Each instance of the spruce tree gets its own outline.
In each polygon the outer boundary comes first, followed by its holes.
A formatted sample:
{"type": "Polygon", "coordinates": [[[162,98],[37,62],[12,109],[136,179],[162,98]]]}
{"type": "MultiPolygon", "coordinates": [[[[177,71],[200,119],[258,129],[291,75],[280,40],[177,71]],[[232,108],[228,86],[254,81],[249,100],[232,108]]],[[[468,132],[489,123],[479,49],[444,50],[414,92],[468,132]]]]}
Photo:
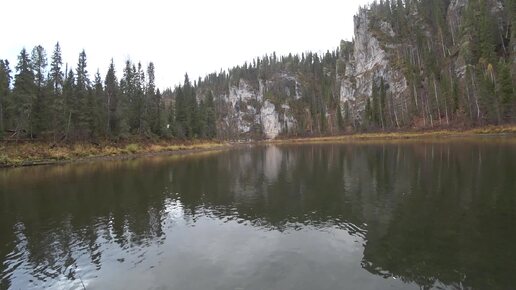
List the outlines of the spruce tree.
{"type": "Polygon", "coordinates": [[[133,109],[135,101],[135,94],[134,75],[136,71],[130,60],[127,60],[123,72],[123,76],[120,82],[121,104],[121,121],[122,119],[121,128],[121,133],[125,135],[125,134],[130,132],[134,127],[134,114],[133,109]]]}
{"type": "Polygon", "coordinates": [[[65,109],[65,105],[63,95],[63,89],[64,77],[62,69],[62,56],[59,42],[57,42],[54,49],[51,59],[50,70],[47,85],[49,87],[50,95],[50,102],[49,111],[51,122],[51,127],[53,131],[53,135],[54,141],[57,141],[58,135],[64,132],[66,120],[64,113],[65,109]]]}
{"type": "Polygon", "coordinates": [[[183,88],[180,86],[176,88],[174,93],[175,99],[175,110],[170,111],[175,112],[174,116],[175,118],[176,136],[182,138],[186,137],[187,119],[187,115],[186,102],[185,97],[183,93],[183,88]]]}
{"type": "Polygon", "coordinates": [[[217,132],[216,131],[216,115],[214,103],[213,95],[211,91],[210,90],[206,98],[205,105],[205,109],[206,131],[206,137],[211,139],[216,137],[217,132]]]}
{"type": "Polygon", "coordinates": [[[0,60],[0,138],[3,138],[6,127],[8,123],[8,115],[6,111],[10,91],[11,76],[11,72],[9,66],[9,62],[6,60],[0,60]]]}
{"type": "Polygon", "coordinates": [[[96,137],[101,134],[105,135],[105,130],[102,130],[102,124],[105,124],[105,110],[102,109],[103,101],[104,91],[102,83],[102,79],[99,71],[97,69],[94,79],[93,87],[89,94],[89,98],[88,107],[90,114],[89,126],[92,136],[96,137]]]}
{"type": "Polygon", "coordinates": [[[72,118],[73,117],[75,118],[74,114],[75,102],[76,101],[75,96],[75,76],[71,68],[67,73],[63,86],[63,98],[65,106],[64,118],[66,123],[64,130],[64,134],[63,138],[68,139],[71,134],[73,129],[72,118]]]}
{"type": "Polygon", "coordinates": [[[32,139],[32,134],[31,121],[33,116],[33,112],[32,108],[35,97],[36,91],[34,83],[34,75],[31,66],[31,62],[28,54],[25,48],[23,48],[18,57],[18,63],[16,67],[17,74],[15,76],[13,92],[13,100],[10,104],[11,108],[10,108],[13,113],[13,119],[15,127],[15,133],[18,139],[22,135],[29,135],[32,139]]]}
{"type": "MultiPolygon", "coordinates": [[[[169,136],[173,136],[177,137],[176,128],[177,130],[176,118],[174,106],[173,104],[170,104],[168,109],[167,120],[167,127],[166,125],[167,131],[167,135],[169,136]]],[[[158,94],[160,94],[158,89],[158,94]]],[[[176,98],[176,102],[177,104],[177,100],[176,98]]]]}
{"type": "Polygon", "coordinates": [[[73,106],[72,117],[73,122],[76,127],[76,133],[79,137],[84,138],[91,135],[92,115],[91,117],[91,103],[89,100],[90,86],[90,82],[87,69],[87,61],[84,49],[79,55],[76,71],[76,82],[73,106]]]}
{"type": "Polygon", "coordinates": [[[134,111],[136,112],[137,128],[138,134],[143,135],[147,135],[150,130],[148,108],[149,102],[147,98],[146,90],[146,86],[145,75],[143,68],[140,61],[137,66],[137,70],[135,76],[136,99],[134,111]]]}
{"type": "Polygon", "coordinates": [[[48,97],[46,82],[45,78],[46,72],[46,68],[48,64],[45,50],[40,44],[32,49],[31,60],[32,70],[34,74],[34,83],[36,91],[35,99],[33,105],[33,116],[31,119],[32,124],[31,125],[33,133],[37,136],[49,128],[50,120],[50,111],[49,113],[50,104],[48,97]]]}
{"type": "Polygon", "coordinates": [[[499,95],[500,95],[501,111],[502,118],[506,121],[512,121],[511,118],[514,118],[513,114],[516,113],[512,110],[515,104],[514,89],[510,72],[508,65],[503,62],[499,62],[499,69],[500,71],[498,79],[499,95]]]}
{"type": "Polygon", "coordinates": [[[121,130],[120,125],[122,117],[121,115],[122,113],[119,106],[119,87],[113,60],[111,58],[111,62],[105,78],[105,91],[104,89],[105,96],[104,107],[106,114],[106,131],[108,136],[118,136],[121,130]]]}
{"type": "Polygon", "coordinates": [[[146,100],[149,102],[148,107],[148,117],[150,124],[151,132],[158,135],[161,135],[161,126],[162,128],[161,119],[162,112],[161,101],[161,95],[158,95],[155,90],[155,68],[153,62],[150,62],[147,68],[147,77],[148,79],[146,91],[146,100]]]}

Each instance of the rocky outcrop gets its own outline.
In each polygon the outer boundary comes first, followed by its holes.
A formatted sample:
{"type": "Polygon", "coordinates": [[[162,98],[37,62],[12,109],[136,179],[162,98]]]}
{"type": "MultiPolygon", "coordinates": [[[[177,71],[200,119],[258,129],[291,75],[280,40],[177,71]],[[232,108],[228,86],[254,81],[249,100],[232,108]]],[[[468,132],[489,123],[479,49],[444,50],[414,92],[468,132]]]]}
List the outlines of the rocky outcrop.
{"type": "Polygon", "coordinates": [[[379,80],[383,79],[388,86],[388,92],[392,97],[395,105],[401,105],[401,98],[407,90],[407,82],[405,77],[399,70],[393,69],[386,51],[382,46],[376,35],[382,34],[387,37],[393,37],[394,33],[389,23],[383,22],[380,23],[380,29],[374,35],[370,28],[370,21],[367,9],[361,9],[358,15],[354,17],[355,31],[355,38],[351,55],[347,56],[349,60],[346,66],[345,74],[340,80],[340,96],[341,108],[350,108],[341,114],[349,114],[348,118],[360,122],[364,114],[367,99],[371,98],[373,85],[374,84],[378,85],[379,80]]]}
{"type": "Polygon", "coordinates": [[[229,93],[227,97],[227,102],[229,105],[228,115],[226,118],[226,123],[230,124],[233,119],[232,125],[238,134],[249,134],[254,124],[259,123],[259,115],[260,105],[263,99],[263,95],[261,91],[255,89],[245,81],[241,79],[238,84],[238,86],[229,86],[229,93]]]}
{"type": "Polygon", "coordinates": [[[263,127],[263,132],[266,138],[273,139],[278,136],[281,131],[281,125],[279,121],[278,113],[276,112],[275,107],[270,101],[266,100],[263,105],[261,112],[261,123],[263,127]]]}
{"type": "Polygon", "coordinates": [[[279,74],[270,80],[260,80],[257,87],[252,85],[248,80],[240,79],[237,85],[230,86],[227,95],[218,97],[224,100],[226,105],[226,114],[220,127],[219,130],[226,132],[231,132],[229,137],[235,139],[248,138],[258,138],[263,137],[269,139],[273,139],[282,133],[286,133],[294,129],[297,123],[288,104],[289,100],[298,100],[301,96],[298,80],[293,76],[286,74],[279,74]],[[278,89],[283,91],[286,98],[276,98],[274,93],[270,94],[269,98],[274,98],[274,102],[270,99],[263,98],[265,93],[271,91],[276,92],[278,89]]]}

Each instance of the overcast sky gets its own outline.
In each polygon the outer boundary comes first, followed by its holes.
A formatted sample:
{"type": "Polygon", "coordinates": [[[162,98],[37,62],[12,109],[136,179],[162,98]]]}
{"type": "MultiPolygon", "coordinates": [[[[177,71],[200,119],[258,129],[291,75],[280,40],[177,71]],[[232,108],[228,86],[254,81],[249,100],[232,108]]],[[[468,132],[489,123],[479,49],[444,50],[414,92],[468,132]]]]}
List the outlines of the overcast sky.
{"type": "Polygon", "coordinates": [[[2,2],[0,58],[9,60],[13,69],[16,63],[16,56],[24,46],[30,51],[35,45],[41,44],[46,50],[49,59],[56,41],[61,43],[64,61],[75,68],[80,50],[85,49],[87,55],[88,69],[91,77],[99,68],[104,79],[110,59],[114,58],[119,78],[124,64],[128,58],[135,62],[141,61],[144,67],[152,60],[156,67],[156,81],[159,88],[170,87],[182,81],[184,73],[188,72],[192,80],[218,70],[242,64],[254,58],[275,51],[279,55],[309,51],[323,51],[336,48],[341,39],[351,40],[353,35],[353,16],[360,6],[367,4],[371,0],[320,0],[316,1],[282,0],[202,0],[167,1],[158,0],[132,1],[91,0],[87,1],[67,0],[6,0],[2,2]]]}

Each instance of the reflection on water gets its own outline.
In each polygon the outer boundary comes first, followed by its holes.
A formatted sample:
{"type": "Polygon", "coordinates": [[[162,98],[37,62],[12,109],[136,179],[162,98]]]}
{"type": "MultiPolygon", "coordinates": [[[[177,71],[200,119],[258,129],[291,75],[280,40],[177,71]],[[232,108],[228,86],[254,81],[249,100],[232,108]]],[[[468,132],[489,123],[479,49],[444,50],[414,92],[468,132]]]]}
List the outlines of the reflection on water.
{"type": "Polygon", "coordinates": [[[383,144],[345,144],[254,147],[203,155],[165,157],[126,161],[0,170],[0,288],[24,289],[49,287],[59,289],[288,289],[507,289],[516,286],[516,149],[513,140],[490,139],[485,141],[414,142],[383,144]]]}

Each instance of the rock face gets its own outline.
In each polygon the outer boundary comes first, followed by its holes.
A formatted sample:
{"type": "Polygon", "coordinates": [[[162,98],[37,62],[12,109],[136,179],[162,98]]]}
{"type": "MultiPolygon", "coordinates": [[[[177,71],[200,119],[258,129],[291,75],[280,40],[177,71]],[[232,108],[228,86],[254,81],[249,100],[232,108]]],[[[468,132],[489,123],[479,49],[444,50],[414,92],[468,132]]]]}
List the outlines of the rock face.
{"type": "Polygon", "coordinates": [[[263,95],[261,91],[255,89],[245,81],[241,79],[239,82],[238,86],[229,86],[229,93],[227,97],[227,102],[229,106],[228,114],[225,120],[230,127],[240,134],[249,134],[254,124],[259,123],[259,111],[261,102],[263,101],[263,95]]]}
{"type": "MultiPolygon", "coordinates": [[[[359,13],[354,19],[355,39],[352,52],[348,57],[349,61],[346,66],[345,74],[340,81],[340,100],[342,108],[346,107],[350,110],[342,112],[345,116],[354,120],[360,122],[363,116],[367,100],[372,97],[372,89],[374,83],[378,84],[382,78],[389,87],[387,92],[391,94],[396,106],[401,106],[401,97],[407,90],[407,82],[405,76],[398,70],[393,69],[386,51],[382,47],[378,39],[370,30],[370,21],[367,9],[361,9],[359,13]]],[[[379,33],[392,38],[395,34],[389,24],[381,21],[379,33]]]]}
{"type": "Polygon", "coordinates": [[[274,104],[273,104],[268,100],[264,102],[261,112],[261,123],[263,127],[263,132],[267,139],[273,139],[278,136],[281,131],[281,125],[279,121],[278,113],[276,112],[274,104]]]}
{"type": "Polygon", "coordinates": [[[218,129],[226,132],[230,132],[230,138],[236,139],[247,138],[257,138],[264,137],[268,139],[273,139],[283,133],[287,133],[296,127],[297,122],[293,116],[288,102],[292,100],[298,100],[301,96],[299,89],[299,84],[296,78],[287,74],[278,74],[271,80],[264,81],[260,79],[257,86],[252,84],[252,81],[240,79],[237,85],[230,86],[227,94],[218,97],[225,101],[226,109],[226,114],[223,120],[223,126],[218,129]],[[268,91],[282,89],[287,97],[277,100],[273,101],[264,97],[268,91]]]}

